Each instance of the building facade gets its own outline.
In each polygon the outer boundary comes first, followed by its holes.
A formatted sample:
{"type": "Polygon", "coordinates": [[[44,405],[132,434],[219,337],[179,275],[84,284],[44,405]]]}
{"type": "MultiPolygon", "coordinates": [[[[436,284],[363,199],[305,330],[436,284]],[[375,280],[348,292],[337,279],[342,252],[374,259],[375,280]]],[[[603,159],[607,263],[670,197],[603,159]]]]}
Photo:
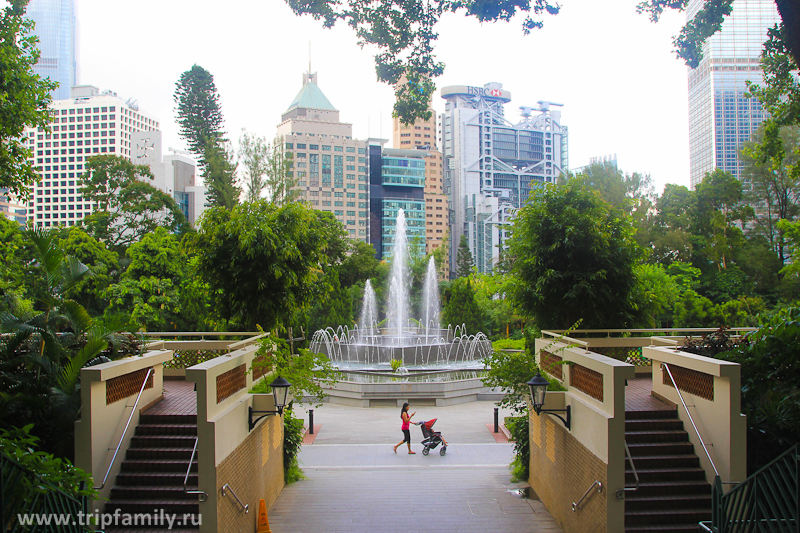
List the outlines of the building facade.
{"type": "Polygon", "coordinates": [[[514,212],[527,202],[531,189],[543,183],[552,183],[568,169],[568,129],[560,124],[560,111],[550,109],[561,105],[540,100],[538,108],[521,107],[522,120],[515,124],[506,119],[503,105],[511,101],[511,94],[498,83],[489,83],[483,87],[455,86],[442,88],[441,95],[447,101],[441,118],[443,157],[444,189],[449,198],[451,213],[450,258],[451,270],[455,270],[457,249],[461,236],[465,234],[479,273],[490,273],[499,259],[507,234],[503,226],[509,222],[514,212]]]}
{"type": "Polygon", "coordinates": [[[370,241],[376,250],[376,258],[387,261],[393,254],[396,230],[396,219],[401,208],[404,212],[406,221],[406,233],[410,247],[418,247],[419,252],[426,253],[426,209],[425,196],[426,164],[425,159],[428,153],[422,150],[383,148],[384,140],[372,138],[369,142],[370,170],[370,241]]]}
{"type": "MultiPolygon", "coordinates": [[[[739,152],[743,143],[750,140],[752,135],[766,116],[758,100],[746,98],[748,80],[757,84],[764,80],[760,64],[760,56],[769,28],[780,22],[775,3],[771,0],[734,0],[731,15],[725,18],[721,30],[709,38],[703,46],[703,58],[698,67],[688,71],[690,163],[690,184],[694,189],[708,173],[718,167],[740,178],[742,167],[739,152]]],[[[687,7],[687,20],[691,20],[704,4],[706,0],[690,0],[687,7]]]]}
{"type": "Polygon", "coordinates": [[[325,96],[317,85],[317,74],[303,74],[303,86],[281,119],[277,132],[283,139],[287,156],[291,161],[291,174],[296,180],[301,199],[309,202],[316,209],[331,212],[343,224],[351,238],[369,242],[369,182],[367,142],[353,139],[351,124],[341,122],[338,111],[325,96]]]}
{"type": "Polygon", "coordinates": [[[10,194],[8,188],[0,188],[0,216],[4,217],[9,220],[16,222],[22,226],[26,225],[27,217],[27,211],[26,206],[20,203],[16,196],[10,194]]]}
{"type": "Polygon", "coordinates": [[[36,23],[33,32],[39,39],[38,47],[41,53],[38,61],[33,70],[41,76],[49,78],[60,85],[52,93],[53,100],[62,100],[69,99],[71,95],[71,88],[77,84],[77,22],[75,0],[31,0],[26,11],[26,17],[36,23]]]}
{"type": "Polygon", "coordinates": [[[138,132],[154,132],[159,130],[159,121],[154,117],[138,110],[137,106],[127,103],[110,91],[101,92],[94,86],[78,86],[73,88],[71,99],[53,101],[50,106],[51,120],[48,130],[44,128],[28,128],[25,133],[32,155],[30,162],[41,178],[31,187],[32,191],[27,207],[27,220],[38,227],[71,226],[78,224],[98,207],[80,195],[87,158],[98,155],[117,155],[131,159],[137,148],[132,145],[132,137],[138,132]]]}
{"type": "MultiPolygon", "coordinates": [[[[449,204],[447,196],[444,191],[442,168],[442,152],[438,149],[437,134],[437,116],[431,108],[431,117],[427,120],[418,120],[411,124],[404,124],[396,117],[393,121],[393,147],[401,149],[416,149],[426,151],[424,196],[425,202],[425,232],[426,254],[430,254],[435,250],[448,243],[449,229],[449,204]]],[[[449,254],[444,257],[444,264],[438,265],[440,272],[449,272],[449,254]]]]}

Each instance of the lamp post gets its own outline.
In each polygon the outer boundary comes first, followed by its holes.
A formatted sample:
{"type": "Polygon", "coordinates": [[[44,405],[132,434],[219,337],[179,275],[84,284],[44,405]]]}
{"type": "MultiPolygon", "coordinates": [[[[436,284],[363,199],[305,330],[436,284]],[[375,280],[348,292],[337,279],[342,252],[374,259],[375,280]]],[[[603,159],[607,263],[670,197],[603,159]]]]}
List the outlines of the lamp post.
{"type": "Polygon", "coordinates": [[[530,389],[532,405],[538,417],[543,412],[552,414],[564,422],[566,428],[571,429],[571,406],[567,405],[566,409],[554,409],[550,410],[542,409],[544,403],[549,382],[538,373],[527,383],[530,389]],[[566,419],[554,413],[566,412],[566,419]]]}
{"type": "Polygon", "coordinates": [[[269,384],[272,389],[273,397],[276,409],[275,411],[255,411],[252,407],[248,407],[248,423],[250,432],[260,420],[268,416],[275,415],[282,415],[284,407],[286,406],[289,389],[291,385],[285,378],[279,377],[269,384]],[[253,414],[260,416],[253,421],[253,414]]]}

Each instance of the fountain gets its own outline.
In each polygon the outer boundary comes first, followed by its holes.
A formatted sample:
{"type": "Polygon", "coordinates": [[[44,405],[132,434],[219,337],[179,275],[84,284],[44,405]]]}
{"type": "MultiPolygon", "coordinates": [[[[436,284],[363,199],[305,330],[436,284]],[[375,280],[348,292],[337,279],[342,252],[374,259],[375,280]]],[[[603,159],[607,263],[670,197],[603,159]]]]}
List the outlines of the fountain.
{"type": "Polygon", "coordinates": [[[388,283],[385,327],[380,327],[376,297],[371,280],[366,283],[360,316],[354,328],[343,326],[316,331],[312,338],[310,350],[325,354],[347,378],[327,391],[332,401],[368,406],[384,400],[400,402],[409,398],[435,400],[437,406],[478,399],[479,391],[490,392],[479,382],[485,368],[481,360],[492,352],[491,343],[483,333],[468,336],[463,325],[442,327],[440,320],[440,304],[436,266],[433,257],[428,261],[419,312],[415,318],[411,316],[409,288],[411,284],[408,266],[408,244],[405,215],[402,208],[397,215],[390,273],[388,283]],[[399,373],[392,373],[389,363],[394,359],[402,361],[399,373]],[[335,393],[345,391],[349,392],[343,397],[335,393]],[[382,385],[370,389],[369,385],[382,385]]]}

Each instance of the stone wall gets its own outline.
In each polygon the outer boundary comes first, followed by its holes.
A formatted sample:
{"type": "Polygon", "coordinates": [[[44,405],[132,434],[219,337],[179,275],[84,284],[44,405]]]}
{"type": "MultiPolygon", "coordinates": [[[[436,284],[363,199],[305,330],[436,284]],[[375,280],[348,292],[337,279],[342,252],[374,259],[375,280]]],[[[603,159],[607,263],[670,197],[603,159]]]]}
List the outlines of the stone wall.
{"type": "Polygon", "coordinates": [[[217,466],[217,522],[219,530],[228,533],[251,533],[256,530],[259,505],[259,499],[265,499],[267,511],[271,508],[284,486],[283,457],[283,418],[278,416],[269,416],[260,423],[231,454],[217,466]],[[229,484],[243,503],[249,504],[249,513],[245,514],[229,492],[222,498],[221,491],[224,484],[229,484]]]}
{"type": "Polygon", "coordinates": [[[531,412],[530,419],[530,472],[529,483],[547,509],[565,533],[577,532],[584,533],[607,532],[607,477],[608,467],[565,429],[559,420],[544,414],[538,416],[531,412]],[[572,512],[572,502],[577,502],[596,479],[603,484],[603,493],[597,493],[595,489],[577,512],[572,512]]]}

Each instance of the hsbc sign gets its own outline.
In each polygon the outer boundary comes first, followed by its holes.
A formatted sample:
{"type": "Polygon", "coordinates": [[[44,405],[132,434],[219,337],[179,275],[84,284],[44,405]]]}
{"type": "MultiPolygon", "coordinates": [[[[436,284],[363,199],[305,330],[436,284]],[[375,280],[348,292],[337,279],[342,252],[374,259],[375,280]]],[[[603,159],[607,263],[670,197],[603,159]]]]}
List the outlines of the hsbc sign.
{"type": "Polygon", "coordinates": [[[467,93],[480,96],[485,96],[500,97],[502,92],[500,89],[490,89],[479,87],[467,86],[467,93]]]}

